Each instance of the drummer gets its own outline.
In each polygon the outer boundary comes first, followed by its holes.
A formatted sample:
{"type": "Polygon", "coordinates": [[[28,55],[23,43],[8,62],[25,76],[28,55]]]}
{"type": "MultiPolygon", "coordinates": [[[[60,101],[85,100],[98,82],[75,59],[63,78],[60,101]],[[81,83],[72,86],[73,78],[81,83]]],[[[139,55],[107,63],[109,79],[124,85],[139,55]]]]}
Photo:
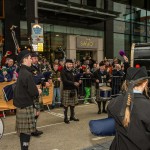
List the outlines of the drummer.
{"type": "Polygon", "coordinates": [[[102,101],[101,97],[100,99],[100,94],[99,87],[101,87],[106,86],[109,81],[110,83],[110,76],[108,72],[106,71],[105,64],[102,60],[99,64],[99,68],[100,67],[97,71],[94,72],[94,80],[96,83],[96,99],[98,106],[98,114],[101,114],[102,111],[103,113],[107,113],[107,111],[105,109],[106,101],[102,101]],[[103,104],[103,108],[101,112],[101,109],[101,103],[103,104]]]}

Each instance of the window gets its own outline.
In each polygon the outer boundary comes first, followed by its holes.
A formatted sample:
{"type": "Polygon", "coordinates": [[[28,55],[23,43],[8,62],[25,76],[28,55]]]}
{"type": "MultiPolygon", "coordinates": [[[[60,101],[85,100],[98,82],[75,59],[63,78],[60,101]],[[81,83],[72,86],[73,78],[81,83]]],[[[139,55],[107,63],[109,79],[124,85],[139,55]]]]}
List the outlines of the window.
{"type": "Polygon", "coordinates": [[[96,7],[96,0],[87,0],[87,5],[89,6],[96,7]]]}
{"type": "Polygon", "coordinates": [[[118,3],[114,2],[113,4],[114,8],[114,11],[120,12],[120,14],[118,18],[116,18],[117,20],[130,21],[130,6],[125,4],[118,3]]]}
{"type": "Polygon", "coordinates": [[[121,50],[124,50],[126,52],[126,56],[129,50],[130,52],[131,47],[130,42],[130,35],[122,34],[118,34],[114,33],[114,56],[117,57],[120,55],[117,53],[121,50]]]}
{"type": "Polygon", "coordinates": [[[119,33],[131,34],[130,33],[130,23],[121,21],[114,20],[114,32],[119,33]]]}

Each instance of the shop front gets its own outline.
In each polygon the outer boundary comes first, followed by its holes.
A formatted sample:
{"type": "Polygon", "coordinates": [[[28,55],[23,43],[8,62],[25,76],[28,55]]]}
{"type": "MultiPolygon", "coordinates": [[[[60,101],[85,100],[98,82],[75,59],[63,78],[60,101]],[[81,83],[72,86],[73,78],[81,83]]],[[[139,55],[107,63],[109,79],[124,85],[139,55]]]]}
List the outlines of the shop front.
{"type": "Polygon", "coordinates": [[[95,60],[99,62],[99,61],[103,60],[103,39],[98,37],[79,36],[72,35],[68,35],[67,38],[67,47],[66,51],[67,53],[67,57],[72,59],[75,60],[82,60],[84,56],[85,57],[90,57],[95,60]]]}

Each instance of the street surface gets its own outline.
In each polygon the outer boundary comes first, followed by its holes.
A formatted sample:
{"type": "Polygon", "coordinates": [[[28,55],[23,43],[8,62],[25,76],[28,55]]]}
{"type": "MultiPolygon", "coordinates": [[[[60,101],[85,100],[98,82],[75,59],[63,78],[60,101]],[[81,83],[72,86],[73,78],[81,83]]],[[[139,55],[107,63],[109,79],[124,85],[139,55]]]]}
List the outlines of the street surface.
{"type": "MultiPolygon", "coordinates": [[[[49,112],[50,111],[41,112],[40,117],[38,120],[38,129],[43,131],[45,133],[38,137],[32,137],[31,140],[29,149],[32,150],[108,150],[110,145],[113,138],[114,137],[99,137],[95,136],[90,133],[89,126],[88,124],[90,120],[93,120],[107,117],[107,115],[105,114],[97,114],[97,105],[93,104],[86,105],[81,104],[76,107],[75,113],[76,111],[76,117],[77,117],[81,120],[78,122],[70,122],[70,124],[65,124],[63,121],[63,108],[59,108],[53,109],[49,112]]],[[[15,117],[14,115],[10,115],[3,119],[5,127],[5,132],[3,137],[0,141],[0,150],[20,150],[20,144],[19,139],[16,133],[15,132],[15,117]]]]}

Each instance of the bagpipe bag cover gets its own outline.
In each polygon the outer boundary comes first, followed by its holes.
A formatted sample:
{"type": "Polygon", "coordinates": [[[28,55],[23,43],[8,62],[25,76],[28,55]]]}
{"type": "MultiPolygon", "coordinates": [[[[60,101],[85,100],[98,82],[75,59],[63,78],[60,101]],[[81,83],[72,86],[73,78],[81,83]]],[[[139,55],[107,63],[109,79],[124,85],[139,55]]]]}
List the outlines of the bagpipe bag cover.
{"type": "Polygon", "coordinates": [[[111,136],[115,135],[115,122],[113,118],[104,118],[106,119],[92,120],[89,122],[89,125],[91,133],[97,136],[111,136]]]}

